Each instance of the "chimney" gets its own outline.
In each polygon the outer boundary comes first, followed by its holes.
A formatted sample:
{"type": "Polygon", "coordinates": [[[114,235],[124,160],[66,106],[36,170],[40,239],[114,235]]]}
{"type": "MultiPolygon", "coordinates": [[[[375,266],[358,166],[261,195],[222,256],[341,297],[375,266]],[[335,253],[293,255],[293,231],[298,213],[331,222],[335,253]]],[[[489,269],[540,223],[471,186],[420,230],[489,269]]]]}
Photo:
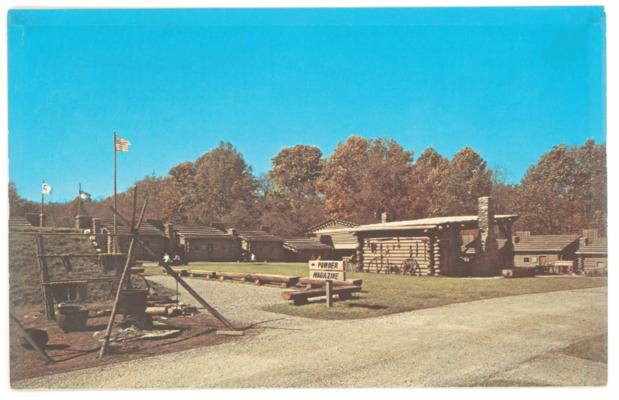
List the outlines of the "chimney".
{"type": "Polygon", "coordinates": [[[478,223],[480,234],[480,239],[482,248],[485,252],[486,246],[488,241],[494,238],[494,203],[492,197],[479,197],[478,200],[478,223]]]}
{"type": "Polygon", "coordinates": [[[579,239],[579,247],[582,247],[580,248],[587,246],[589,243],[589,238],[586,236],[581,236],[579,239]]]}
{"type": "Polygon", "coordinates": [[[236,238],[237,234],[237,233],[236,229],[232,228],[228,228],[227,230],[226,228],[226,232],[230,235],[236,238]]]}
{"type": "Polygon", "coordinates": [[[590,228],[592,229],[583,229],[582,233],[583,234],[581,235],[590,240],[593,240],[598,238],[598,230],[594,228],[590,228]]]}
{"type": "Polygon", "coordinates": [[[164,234],[167,239],[172,240],[174,239],[174,225],[171,223],[165,223],[164,226],[164,234]]]}
{"type": "Polygon", "coordinates": [[[385,223],[389,222],[388,214],[387,211],[383,211],[381,214],[381,223],[385,223]]]}

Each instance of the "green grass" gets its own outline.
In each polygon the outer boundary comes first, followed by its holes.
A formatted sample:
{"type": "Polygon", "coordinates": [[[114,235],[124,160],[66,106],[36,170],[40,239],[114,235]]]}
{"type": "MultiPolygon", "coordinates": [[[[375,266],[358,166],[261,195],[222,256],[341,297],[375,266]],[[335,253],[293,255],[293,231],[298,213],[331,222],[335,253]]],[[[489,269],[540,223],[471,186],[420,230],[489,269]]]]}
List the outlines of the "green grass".
{"type": "MultiPolygon", "coordinates": [[[[437,277],[418,277],[364,273],[347,273],[347,278],[363,279],[363,291],[353,300],[342,302],[335,301],[333,308],[327,309],[323,301],[300,306],[281,304],[270,306],[267,310],[284,314],[323,319],[348,319],[365,318],[463,302],[515,295],[606,286],[608,280],[603,277],[543,277],[508,279],[486,279],[437,277]]],[[[308,263],[227,263],[197,262],[191,264],[186,268],[231,272],[246,272],[287,275],[304,277],[308,275],[308,263]]],[[[160,268],[152,267],[150,273],[160,273],[160,268]]]]}

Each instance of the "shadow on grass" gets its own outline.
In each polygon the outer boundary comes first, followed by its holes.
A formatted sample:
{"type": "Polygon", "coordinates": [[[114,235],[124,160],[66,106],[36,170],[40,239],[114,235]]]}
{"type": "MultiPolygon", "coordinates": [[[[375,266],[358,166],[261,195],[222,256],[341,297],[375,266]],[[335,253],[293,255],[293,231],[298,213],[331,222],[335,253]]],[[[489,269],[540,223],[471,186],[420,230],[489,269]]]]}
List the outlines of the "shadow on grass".
{"type": "Polygon", "coordinates": [[[362,308],[374,310],[386,309],[390,307],[384,305],[378,304],[357,303],[350,303],[346,305],[351,308],[362,308]]]}

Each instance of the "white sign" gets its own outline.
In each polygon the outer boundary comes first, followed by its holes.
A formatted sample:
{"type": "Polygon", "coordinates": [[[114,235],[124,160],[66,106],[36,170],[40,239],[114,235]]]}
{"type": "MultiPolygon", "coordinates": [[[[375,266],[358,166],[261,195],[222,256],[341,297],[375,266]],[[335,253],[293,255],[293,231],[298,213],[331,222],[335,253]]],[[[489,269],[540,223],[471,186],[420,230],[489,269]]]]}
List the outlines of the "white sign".
{"type": "Polygon", "coordinates": [[[346,280],[343,261],[315,260],[311,260],[309,263],[309,279],[328,280],[346,280]]]}

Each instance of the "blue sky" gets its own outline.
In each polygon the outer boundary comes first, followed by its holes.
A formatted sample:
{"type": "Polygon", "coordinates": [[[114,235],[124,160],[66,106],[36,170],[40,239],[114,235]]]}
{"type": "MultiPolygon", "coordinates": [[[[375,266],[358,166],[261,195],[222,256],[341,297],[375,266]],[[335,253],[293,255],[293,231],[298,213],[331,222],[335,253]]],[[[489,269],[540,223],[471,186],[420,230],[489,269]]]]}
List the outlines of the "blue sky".
{"type": "Polygon", "coordinates": [[[148,174],[165,175],[176,163],[195,159],[223,140],[235,145],[258,175],[269,170],[271,159],[282,147],[303,143],[319,146],[326,155],[350,135],[393,138],[417,156],[430,145],[449,158],[463,146],[472,146],[487,160],[490,167],[503,169],[511,182],[519,181],[529,166],[556,143],[581,144],[588,138],[605,142],[605,16],[601,7],[553,8],[521,8],[257,10],[14,10],[9,13],[9,142],[10,176],[22,196],[39,200],[42,177],[55,188],[51,201],[65,201],[76,195],[78,183],[97,198],[113,193],[113,131],[133,142],[129,153],[119,154],[119,191],[148,174]]]}

